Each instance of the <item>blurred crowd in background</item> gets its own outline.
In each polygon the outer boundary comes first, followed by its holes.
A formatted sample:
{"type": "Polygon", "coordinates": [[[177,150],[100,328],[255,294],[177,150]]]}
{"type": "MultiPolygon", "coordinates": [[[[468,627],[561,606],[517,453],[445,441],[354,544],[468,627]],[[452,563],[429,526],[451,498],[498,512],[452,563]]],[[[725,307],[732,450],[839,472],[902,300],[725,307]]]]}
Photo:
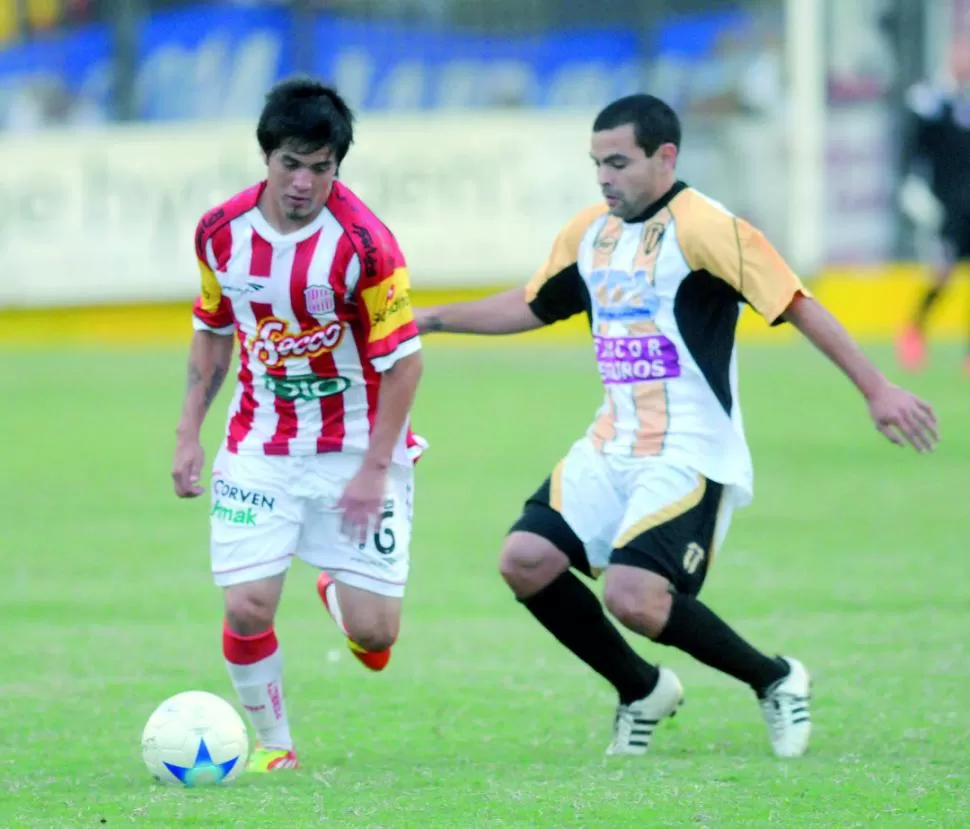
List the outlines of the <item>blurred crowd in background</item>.
{"type": "MultiPolygon", "coordinates": [[[[75,128],[121,121],[212,121],[255,116],[268,86],[292,71],[310,71],[336,84],[358,110],[365,112],[554,109],[593,112],[617,95],[644,89],[667,99],[684,117],[692,164],[710,190],[733,193],[738,210],[767,228],[781,209],[772,159],[785,152],[783,136],[791,104],[786,59],[786,0],[396,0],[0,0],[0,130],[21,133],[58,126],[75,128]]],[[[835,188],[827,198],[829,260],[864,262],[906,255],[913,245],[893,205],[899,178],[897,128],[906,88],[945,66],[945,38],[970,20],[970,0],[820,0],[825,6],[825,45],[818,66],[824,72],[827,103],[826,175],[835,188]]]]}

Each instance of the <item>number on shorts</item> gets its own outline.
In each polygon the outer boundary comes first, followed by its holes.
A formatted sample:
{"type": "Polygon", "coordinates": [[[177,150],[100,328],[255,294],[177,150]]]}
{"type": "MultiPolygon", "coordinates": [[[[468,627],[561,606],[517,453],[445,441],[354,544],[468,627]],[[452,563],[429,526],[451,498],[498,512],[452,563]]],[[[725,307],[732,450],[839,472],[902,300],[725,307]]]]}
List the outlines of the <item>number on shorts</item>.
{"type": "Polygon", "coordinates": [[[691,542],[686,548],[683,560],[683,568],[687,574],[693,575],[703,561],[705,556],[705,551],[697,543],[691,542]]]}
{"type": "Polygon", "coordinates": [[[389,555],[394,552],[396,543],[395,535],[393,529],[384,524],[385,521],[393,518],[394,514],[392,501],[385,504],[385,509],[380,515],[374,534],[374,544],[379,553],[385,555],[389,555]]]}

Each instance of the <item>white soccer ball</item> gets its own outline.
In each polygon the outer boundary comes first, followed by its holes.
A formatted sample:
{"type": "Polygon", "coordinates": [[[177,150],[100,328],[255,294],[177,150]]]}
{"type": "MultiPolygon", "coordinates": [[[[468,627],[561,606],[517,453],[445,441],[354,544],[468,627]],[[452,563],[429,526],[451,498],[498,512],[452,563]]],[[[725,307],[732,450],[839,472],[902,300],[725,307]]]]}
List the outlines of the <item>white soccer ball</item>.
{"type": "Polygon", "coordinates": [[[204,691],[187,691],[167,699],[153,712],[145,726],[142,736],[143,759],[151,775],[158,781],[192,787],[228,783],[242,773],[248,758],[249,744],[246,726],[234,707],[221,697],[204,691]]]}

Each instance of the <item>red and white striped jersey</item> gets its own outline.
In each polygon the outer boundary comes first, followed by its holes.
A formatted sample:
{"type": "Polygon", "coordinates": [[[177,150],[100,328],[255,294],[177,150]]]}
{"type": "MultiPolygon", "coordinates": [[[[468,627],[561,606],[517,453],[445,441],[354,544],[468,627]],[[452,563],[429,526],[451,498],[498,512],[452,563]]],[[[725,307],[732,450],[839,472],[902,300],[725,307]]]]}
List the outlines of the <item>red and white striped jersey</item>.
{"type": "MultiPolygon", "coordinates": [[[[228,419],[226,445],[229,452],[280,455],[366,451],[375,419],[382,373],[399,360],[420,350],[420,342],[410,303],[410,286],[405,260],[392,233],[347,187],[336,181],[326,205],[314,222],[295,232],[282,234],[271,227],[257,207],[265,182],[245,190],[204,215],[197,228],[196,244],[202,287],[194,307],[194,329],[237,335],[241,365],[228,419]]],[[[425,446],[407,427],[394,450],[393,462],[409,465],[425,446]]]]}

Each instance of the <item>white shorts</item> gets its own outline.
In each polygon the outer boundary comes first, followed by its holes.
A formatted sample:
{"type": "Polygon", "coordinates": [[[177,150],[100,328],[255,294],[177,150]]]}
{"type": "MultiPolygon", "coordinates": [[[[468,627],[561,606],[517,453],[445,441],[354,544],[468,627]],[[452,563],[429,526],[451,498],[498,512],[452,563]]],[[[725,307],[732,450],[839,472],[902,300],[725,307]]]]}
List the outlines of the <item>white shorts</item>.
{"type": "Polygon", "coordinates": [[[387,490],[379,524],[362,547],[341,533],[342,514],[335,507],[345,488],[360,466],[363,456],[335,453],[307,456],[235,455],[222,448],[214,460],[211,489],[211,563],[215,584],[224,587],[276,576],[287,571],[294,555],[313,566],[330,573],[337,581],[377,594],[393,597],[403,597],[408,576],[413,507],[413,468],[392,465],[387,476],[387,490]]]}
{"type": "MultiPolygon", "coordinates": [[[[713,557],[727,535],[736,501],[733,488],[713,483],[689,467],[657,459],[631,458],[600,454],[586,438],[578,440],[529,503],[549,506],[559,513],[582,546],[591,575],[598,576],[610,563],[639,566],[661,573],[684,592],[697,593],[713,557]]],[[[515,528],[544,535],[560,547],[567,546],[569,540],[555,537],[555,526],[545,532],[541,511],[530,518],[529,505],[515,528]]]]}

